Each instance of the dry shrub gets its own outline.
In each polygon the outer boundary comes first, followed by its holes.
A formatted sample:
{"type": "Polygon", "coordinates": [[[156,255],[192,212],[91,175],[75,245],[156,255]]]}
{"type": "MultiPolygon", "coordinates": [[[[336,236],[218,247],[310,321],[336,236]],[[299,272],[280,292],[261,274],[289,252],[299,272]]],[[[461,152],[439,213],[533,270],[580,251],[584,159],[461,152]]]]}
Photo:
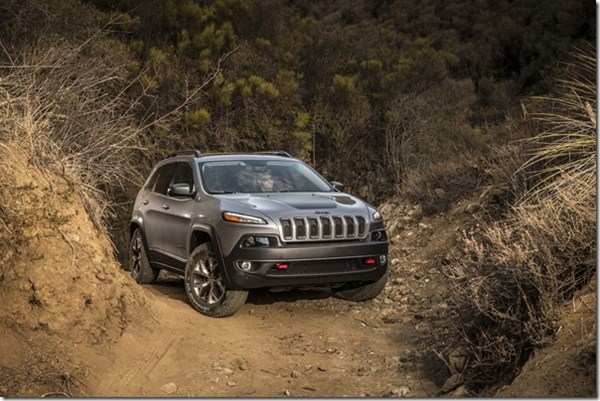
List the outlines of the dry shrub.
{"type": "Polygon", "coordinates": [[[474,162],[466,160],[434,163],[409,171],[402,184],[402,192],[410,201],[421,204],[425,216],[448,211],[455,202],[471,194],[483,184],[488,178],[487,173],[474,162]]]}
{"type": "Polygon", "coordinates": [[[452,257],[447,272],[451,279],[462,317],[459,330],[466,344],[469,361],[465,374],[468,386],[476,390],[511,379],[534,348],[548,343],[556,331],[558,312],[564,301],[572,298],[575,292],[591,282],[596,272],[596,151],[595,80],[586,78],[595,70],[595,58],[579,54],[577,58],[579,65],[569,65],[568,73],[569,79],[563,82],[561,97],[553,100],[555,112],[535,115],[542,120],[547,130],[526,143],[533,152],[517,174],[525,174],[529,188],[516,202],[507,219],[463,233],[462,240],[463,249],[452,257]]]}
{"type": "MultiPolygon", "coordinates": [[[[120,21],[118,14],[102,28],[95,31],[84,39],[62,39],[58,36],[38,37],[12,54],[0,41],[1,60],[5,60],[0,67],[0,142],[19,144],[29,156],[31,163],[43,170],[49,170],[67,179],[84,200],[86,210],[97,228],[113,234],[113,246],[125,249],[127,238],[126,226],[132,198],[157,157],[162,158],[169,151],[160,146],[178,136],[172,128],[187,107],[202,95],[204,89],[220,71],[220,64],[229,54],[222,56],[205,79],[192,85],[185,78],[182,84],[186,89],[178,105],[162,112],[156,111],[156,99],[142,77],[149,77],[152,72],[140,68],[130,54],[127,45],[110,36],[109,28],[120,21]]],[[[43,8],[44,3],[35,4],[43,8]]]]}
{"type": "Polygon", "coordinates": [[[142,149],[143,137],[143,127],[136,123],[134,112],[137,105],[126,95],[127,85],[126,56],[123,49],[113,46],[110,58],[102,48],[104,38],[96,37],[81,45],[75,46],[61,41],[39,44],[23,52],[12,64],[3,68],[0,84],[0,140],[24,145],[32,163],[43,169],[51,169],[72,181],[85,200],[86,208],[96,225],[101,228],[110,211],[111,203],[107,195],[120,189],[129,184],[139,184],[142,180],[134,155],[135,150],[142,149]]]}
{"type": "Polygon", "coordinates": [[[460,302],[459,308],[466,324],[460,331],[468,344],[470,358],[468,380],[475,388],[496,383],[500,379],[506,376],[510,377],[531,352],[532,348],[546,344],[556,329],[557,312],[563,301],[572,297],[574,292],[589,282],[595,273],[595,228],[594,197],[574,197],[573,193],[560,192],[557,199],[564,201],[564,208],[557,209],[551,204],[521,205],[516,209],[511,222],[496,223],[491,226],[466,233],[462,236],[463,252],[456,255],[448,270],[460,302]]]}

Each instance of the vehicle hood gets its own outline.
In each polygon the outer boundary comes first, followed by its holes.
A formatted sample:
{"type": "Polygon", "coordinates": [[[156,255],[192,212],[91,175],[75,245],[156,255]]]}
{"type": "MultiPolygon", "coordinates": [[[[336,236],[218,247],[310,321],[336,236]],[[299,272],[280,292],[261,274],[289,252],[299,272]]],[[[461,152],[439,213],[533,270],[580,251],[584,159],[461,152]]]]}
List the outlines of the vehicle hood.
{"type": "Polygon", "coordinates": [[[344,214],[361,215],[366,216],[367,212],[367,207],[363,201],[353,196],[343,193],[338,192],[326,193],[293,193],[288,193],[239,194],[227,195],[222,196],[223,202],[222,207],[232,211],[246,212],[249,208],[260,212],[268,217],[275,218],[295,216],[322,215],[340,215],[344,214]]]}

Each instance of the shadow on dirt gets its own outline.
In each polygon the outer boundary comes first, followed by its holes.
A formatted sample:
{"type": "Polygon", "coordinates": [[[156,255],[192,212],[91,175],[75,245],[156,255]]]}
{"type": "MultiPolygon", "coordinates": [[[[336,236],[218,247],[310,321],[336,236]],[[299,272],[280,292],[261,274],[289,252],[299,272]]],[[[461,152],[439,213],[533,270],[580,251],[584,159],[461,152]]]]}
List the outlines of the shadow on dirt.
{"type": "Polygon", "coordinates": [[[302,290],[294,289],[286,291],[271,291],[267,289],[258,289],[250,291],[247,301],[247,303],[255,305],[266,305],[280,303],[290,303],[307,300],[317,300],[330,298],[332,295],[331,291],[327,290],[302,290]]]}
{"type": "Polygon", "coordinates": [[[175,300],[179,300],[187,303],[187,297],[184,288],[184,284],[183,279],[169,279],[167,280],[161,280],[151,285],[150,287],[158,292],[163,295],[175,300]]]}
{"type": "MultiPolygon", "coordinates": [[[[320,290],[316,289],[304,290],[294,289],[282,291],[274,291],[266,289],[256,289],[250,291],[246,303],[254,305],[268,305],[280,303],[292,303],[300,301],[326,299],[332,297],[332,292],[326,289],[320,290]]],[[[172,299],[182,301],[187,303],[187,297],[185,293],[183,278],[172,275],[161,277],[158,281],[150,286],[162,295],[164,295],[172,299]]]]}
{"type": "Polygon", "coordinates": [[[440,359],[433,351],[425,352],[421,359],[422,369],[424,376],[433,382],[437,386],[441,388],[444,384],[446,380],[451,374],[445,362],[440,359]]]}

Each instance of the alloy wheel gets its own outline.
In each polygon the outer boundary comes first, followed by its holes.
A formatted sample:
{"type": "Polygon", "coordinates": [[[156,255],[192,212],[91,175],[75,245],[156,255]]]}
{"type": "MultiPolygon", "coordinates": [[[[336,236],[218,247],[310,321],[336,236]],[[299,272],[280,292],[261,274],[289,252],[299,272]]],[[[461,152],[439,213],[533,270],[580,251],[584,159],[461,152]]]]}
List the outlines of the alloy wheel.
{"type": "Polygon", "coordinates": [[[226,292],[225,286],[223,285],[218,266],[217,260],[214,257],[210,256],[206,258],[199,260],[194,266],[192,270],[191,284],[191,288],[196,298],[197,299],[205,304],[212,305],[216,304],[222,301],[226,292]]]}
{"type": "Polygon", "coordinates": [[[131,272],[134,277],[139,275],[141,271],[142,267],[141,265],[142,261],[142,245],[141,240],[139,236],[134,236],[132,243],[132,252],[131,257],[132,259],[131,272]]]}

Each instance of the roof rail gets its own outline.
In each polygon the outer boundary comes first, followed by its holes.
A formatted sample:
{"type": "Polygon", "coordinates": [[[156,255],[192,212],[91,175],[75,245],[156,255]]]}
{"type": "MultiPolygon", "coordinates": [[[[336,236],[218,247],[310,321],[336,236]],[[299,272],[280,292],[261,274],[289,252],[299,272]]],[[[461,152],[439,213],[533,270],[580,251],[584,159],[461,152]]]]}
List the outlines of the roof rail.
{"type": "Polygon", "coordinates": [[[168,156],[169,157],[181,156],[188,155],[192,155],[197,158],[202,157],[202,153],[198,150],[185,150],[175,153],[174,153],[168,156]]]}
{"type": "Polygon", "coordinates": [[[287,152],[283,151],[262,151],[258,152],[254,152],[254,154],[258,154],[273,155],[286,157],[290,158],[294,158],[287,152]]]}

